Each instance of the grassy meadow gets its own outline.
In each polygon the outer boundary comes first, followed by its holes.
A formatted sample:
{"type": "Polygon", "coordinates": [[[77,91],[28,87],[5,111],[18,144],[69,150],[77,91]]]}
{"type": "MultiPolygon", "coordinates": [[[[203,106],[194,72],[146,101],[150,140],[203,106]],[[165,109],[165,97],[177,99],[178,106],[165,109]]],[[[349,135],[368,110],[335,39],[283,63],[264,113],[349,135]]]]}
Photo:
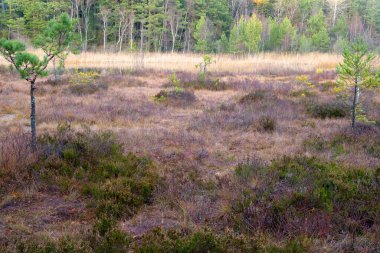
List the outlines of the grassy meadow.
{"type": "Polygon", "coordinates": [[[363,108],[367,113],[367,121],[359,124],[357,134],[350,129],[350,101],[346,95],[336,93],[336,65],[342,60],[341,56],[315,53],[294,55],[269,53],[243,57],[215,55],[205,75],[200,77],[195,65],[202,62],[202,55],[178,54],[127,54],[85,53],[69,56],[58,81],[52,76],[37,80],[37,112],[38,152],[31,155],[29,151],[29,121],[30,101],[28,85],[3,64],[0,71],[0,252],[290,252],[380,252],[380,92],[362,91],[363,108]]]}

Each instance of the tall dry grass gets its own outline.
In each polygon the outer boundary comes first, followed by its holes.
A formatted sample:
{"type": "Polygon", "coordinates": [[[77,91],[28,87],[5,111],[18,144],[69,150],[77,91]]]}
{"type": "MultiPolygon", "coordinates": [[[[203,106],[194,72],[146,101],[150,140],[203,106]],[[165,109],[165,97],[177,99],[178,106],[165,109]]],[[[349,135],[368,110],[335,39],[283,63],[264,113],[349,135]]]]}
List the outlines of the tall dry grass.
{"type": "MultiPolygon", "coordinates": [[[[341,56],[335,54],[319,53],[295,54],[273,53],[261,53],[254,55],[237,56],[221,54],[213,55],[215,62],[209,66],[209,70],[215,72],[247,73],[280,75],[282,74],[306,72],[314,71],[319,68],[327,70],[334,69],[337,64],[341,61],[341,56]]],[[[203,54],[185,54],[177,53],[173,54],[167,53],[113,53],[91,52],[86,52],[76,55],[70,54],[65,64],[67,68],[98,68],[125,69],[144,68],[156,70],[183,71],[197,72],[195,65],[201,63],[203,54]]],[[[4,60],[0,58],[0,64],[7,64],[4,60]]]]}
{"type": "MultiPolygon", "coordinates": [[[[332,54],[308,53],[310,54],[287,54],[264,53],[250,56],[214,55],[215,62],[209,66],[209,70],[215,72],[253,73],[279,74],[293,72],[302,72],[315,71],[316,68],[330,69],[334,69],[337,63],[341,60],[340,56],[332,54]]],[[[149,69],[162,70],[189,71],[194,72],[198,71],[195,66],[202,61],[202,55],[198,54],[174,54],[152,53],[139,54],[123,53],[118,54],[110,53],[98,53],[89,52],[78,55],[70,55],[66,62],[67,67],[78,68],[119,68],[123,69],[144,67],[149,69]]]]}

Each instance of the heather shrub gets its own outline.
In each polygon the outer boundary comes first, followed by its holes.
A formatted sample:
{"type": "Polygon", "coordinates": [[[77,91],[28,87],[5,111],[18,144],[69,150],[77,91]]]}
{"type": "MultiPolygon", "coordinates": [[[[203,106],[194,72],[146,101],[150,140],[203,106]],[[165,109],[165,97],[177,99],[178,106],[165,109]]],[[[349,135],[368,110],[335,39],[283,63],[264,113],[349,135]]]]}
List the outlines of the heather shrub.
{"type": "Polygon", "coordinates": [[[158,93],[154,97],[156,101],[169,104],[177,104],[179,105],[184,104],[182,105],[190,104],[196,101],[196,97],[193,91],[192,90],[182,89],[174,89],[170,90],[163,90],[158,93]]]}
{"type": "Polygon", "coordinates": [[[128,234],[118,229],[114,221],[110,220],[99,220],[94,224],[93,228],[88,231],[84,231],[74,237],[74,235],[66,236],[56,239],[56,240],[49,238],[33,236],[29,238],[23,239],[18,238],[12,245],[4,246],[0,246],[0,250],[5,253],[15,253],[13,252],[22,253],[101,253],[105,252],[114,253],[120,253],[127,252],[130,246],[132,239],[128,234]]]}
{"type": "Polygon", "coordinates": [[[250,158],[252,157],[247,157],[247,158],[244,162],[240,162],[235,169],[235,174],[238,179],[243,181],[247,181],[255,175],[261,170],[265,167],[265,165],[263,161],[256,157],[250,158]]]}
{"type": "Polygon", "coordinates": [[[263,90],[255,90],[257,91],[252,91],[249,93],[240,98],[239,102],[242,104],[246,104],[253,103],[265,100],[269,100],[275,98],[275,96],[267,91],[263,90]]]}
{"type": "Polygon", "coordinates": [[[84,72],[76,71],[71,77],[69,81],[70,85],[68,89],[68,91],[72,94],[80,96],[83,95],[93,94],[101,90],[107,90],[109,85],[101,83],[97,83],[97,79],[99,78],[99,74],[96,72],[92,71],[84,72]]]}
{"type": "Polygon", "coordinates": [[[214,80],[204,79],[199,79],[201,80],[196,80],[184,82],[184,84],[183,84],[185,88],[189,88],[199,90],[203,89],[206,90],[219,91],[226,90],[228,87],[228,85],[224,82],[219,79],[214,80]]]}
{"type": "Polygon", "coordinates": [[[305,89],[297,89],[290,91],[289,95],[293,97],[314,97],[316,95],[315,92],[314,92],[309,89],[303,88],[305,89]]]}
{"type": "Polygon", "coordinates": [[[152,163],[148,158],[138,157],[133,154],[124,155],[121,146],[110,132],[94,132],[88,129],[77,132],[71,131],[69,127],[61,127],[59,131],[56,135],[46,135],[41,137],[39,141],[40,153],[40,158],[38,163],[34,166],[36,170],[40,172],[46,186],[51,188],[51,185],[62,186],[58,189],[65,193],[69,188],[77,191],[88,197],[89,207],[94,210],[97,216],[103,218],[113,218],[130,217],[143,205],[151,203],[153,196],[154,188],[157,182],[157,176],[152,169],[154,167],[152,163]]]}
{"type": "Polygon", "coordinates": [[[95,93],[102,90],[106,90],[108,89],[108,85],[106,84],[94,84],[90,83],[92,84],[81,85],[83,84],[77,85],[70,85],[68,89],[70,93],[78,96],[94,94],[95,93]]]}
{"type": "MultiPolygon", "coordinates": [[[[356,234],[378,229],[380,225],[380,217],[378,212],[379,192],[380,194],[379,179],[380,167],[376,170],[348,168],[329,162],[325,162],[315,158],[301,157],[286,157],[276,160],[269,166],[257,167],[256,173],[244,173],[245,180],[249,184],[239,186],[241,194],[234,197],[231,203],[230,218],[237,230],[250,232],[261,231],[270,233],[274,235],[290,235],[322,236],[337,231],[343,231],[351,233],[348,223],[353,221],[356,225],[356,234]],[[256,191],[251,191],[252,186],[256,191]]],[[[242,175],[243,168],[248,171],[249,165],[239,165],[236,169],[236,175],[242,175]]]]}
{"type": "Polygon", "coordinates": [[[240,253],[247,252],[257,252],[258,248],[257,243],[252,239],[245,238],[245,237],[227,233],[218,234],[205,230],[192,231],[180,230],[171,230],[165,231],[160,229],[156,229],[151,232],[143,236],[141,244],[136,244],[134,248],[136,252],[155,252],[160,253],[189,252],[187,253],[206,252],[220,253],[229,252],[236,252],[240,253]]]}
{"type": "Polygon", "coordinates": [[[349,113],[349,108],[345,103],[336,101],[334,102],[316,102],[312,103],[307,106],[307,111],[312,117],[325,119],[328,118],[341,118],[346,117],[349,113]]]}
{"type": "Polygon", "coordinates": [[[270,116],[263,116],[259,118],[258,124],[258,128],[260,131],[267,132],[273,132],[275,130],[276,126],[276,119],[270,116]]]}

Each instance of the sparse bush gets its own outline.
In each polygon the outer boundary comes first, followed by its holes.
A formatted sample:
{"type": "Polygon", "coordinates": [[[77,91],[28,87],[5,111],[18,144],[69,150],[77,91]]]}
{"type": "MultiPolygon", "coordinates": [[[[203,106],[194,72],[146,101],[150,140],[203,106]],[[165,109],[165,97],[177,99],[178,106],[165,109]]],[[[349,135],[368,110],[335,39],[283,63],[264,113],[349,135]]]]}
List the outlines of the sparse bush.
{"type": "Polygon", "coordinates": [[[290,92],[290,96],[295,97],[311,97],[315,96],[315,92],[312,91],[308,89],[298,89],[294,90],[290,92]]]}
{"type": "Polygon", "coordinates": [[[106,90],[108,89],[108,85],[106,84],[89,84],[85,85],[70,85],[68,89],[70,93],[76,95],[80,96],[85,95],[90,95],[95,93],[101,90],[106,90]]]}
{"type": "Polygon", "coordinates": [[[180,81],[177,76],[176,73],[171,73],[173,74],[169,75],[168,80],[169,78],[169,85],[173,87],[175,90],[179,92],[183,90],[182,89],[180,86],[180,81]]]}
{"type": "Polygon", "coordinates": [[[268,91],[262,90],[255,90],[257,91],[253,91],[245,95],[241,98],[240,98],[239,102],[243,104],[255,103],[256,102],[271,99],[272,96],[273,98],[273,95],[270,95],[268,91]]]}
{"type": "Polygon", "coordinates": [[[190,104],[196,101],[196,97],[193,91],[189,90],[182,89],[180,90],[164,90],[160,91],[156,96],[155,94],[155,100],[159,102],[173,103],[176,104],[182,104],[187,105],[185,104],[190,104]]]}
{"type": "Polygon", "coordinates": [[[220,79],[213,80],[209,80],[208,79],[204,80],[196,80],[192,81],[184,82],[184,87],[186,88],[190,88],[198,90],[199,89],[211,90],[216,91],[220,91],[225,90],[229,87],[228,86],[225,82],[220,81],[220,79]]]}
{"type": "Polygon", "coordinates": [[[336,88],[336,84],[335,82],[327,81],[329,82],[324,82],[320,84],[322,88],[322,91],[325,92],[332,90],[335,88],[336,88]]]}
{"type": "Polygon", "coordinates": [[[69,81],[71,85],[86,85],[93,84],[95,81],[99,76],[99,75],[97,72],[93,71],[81,72],[77,70],[76,70],[74,74],[72,74],[70,79],[69,81]]]}
{"type": "Polygon", "coordinates": [[[276,126],[276,119],[270,116],[263,116],[259,118],[259,120],[258,124],[259,124],[258,128],[260,131],[269,132],[273,132],[275,130],[276,126]]]}
{"type": "Polygon", "coordinates": [[[18,239],[10,246],[2,248],[0,244],[0,250],[5,253],[69,253],[123,253],[128,251],[132,240],[128,234],[118,229],[114,221],[110,220],[99,220],[93,227],[93,229],[89,231],[83,231],[83,233],[76,235],[65,236],[55,240],[48,238],[42,238],[35,236],[25,239],[18,239]]]}
{"type": "Polygon", "coordinates": [[[72,76],[69,82],[71,84],[68,89],[70,93],[81,96],[82,95],[93,94],[101,90],[106,90],[108,89],[108,85],[104,84],[100,84],[96,83],[97,78],[98,80],[99,75],[98,73],[93,71],[83,72],[76,71],[72,76]]]}
{"type": "Polygon", "coordinates": [[[263,161],[256,157],[251,158],[249,157],[243,162],[239,163],[235,169],[235,174],[238,178],[240,180],[245,181],[249,181],[252,177],[252,176],[256,174],[265,167],[265,165],[263,161]]]}
{"type": "Polygon", "coordinates": [[[324,102],[322,103],[316,102],[307,106],[307,111],[312,117],[325,119],[328,118],[342,118],[346,117],[349,113],[349,108],[345,103],[336,101],[334,102],[324,102]]]}
{"type": "Polygon", "coordinates": [[[134,248],[136,252],[141,252],[139,253],[148,252],[166,253],[179,252],[200,253],[206,252],[215,253],[234,252],[238,253],[249,252],[255,252],[259,250],[257,244],[254,240],[228,233],[218,234],[205,230],[194,231],[194,232],[183,230],[173,230],[165,231],[157,229],[146,235],[144,235],[140,244],[136,244],[134,248]]]}
{"type": "Polygon", "coordinates": [[[5,193],[15,190],[15,188],[20,187],[24,187],[31,183],[33,179],[33,174],[30,168],[36,161],[36,156],[30,152],[30,135],[26,133],[21,129],[13,133],[8,133],[4,136],[0,136],[0,196],[5,193]]]}

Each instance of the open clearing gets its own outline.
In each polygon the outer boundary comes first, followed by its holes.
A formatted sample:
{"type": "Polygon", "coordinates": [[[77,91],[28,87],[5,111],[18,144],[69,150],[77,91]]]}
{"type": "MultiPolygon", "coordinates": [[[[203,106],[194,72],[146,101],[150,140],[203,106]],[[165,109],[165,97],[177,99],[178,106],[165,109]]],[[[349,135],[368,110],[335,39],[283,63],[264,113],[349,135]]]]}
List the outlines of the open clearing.
{"type": "MultiPolygon", "coordinates": [[[[209,78],[224,86],[220,90],[188,88],[196,96],[194,101],[161,100],[154,97],[162,90],[168,89],[168,77],[174,70],[179,81],[193,83],[198,77],[194,66],[200,59],[195,56],[188,57],[185,65],[178,65],[182,58],[176,54],[176,59],[167,65],[162,65],[158,62],[149,63],[149,56],[145,57],[147,69],[137,71],[117,69],[102,71],[96,82],[104,87],[89,94],[85,92],[78,94],[69,87],[72,73],[65,73],[57,84],[50,79],[39,80],[37,92],[37,112],[38,134],[54,133],[60,123],[68,122],[73,130],[80,130],[85,125],[95,131],[112,131],[123,145],[124,152],[149,157],[154,161],[156,171],[165,183],[156,193],[152,204],[143,206],[133,217],[119,221],[120,228],[135,237],[139,237],[154,228],[202,227],[207,226],[218,231],[234,226],[227,218],[231,210],[231,201],[239,191],[231,192],[229,180],[233,182],[236,166],[248,160],[268,164],[285,156],[313,157],[349,168],[354,167],[366,171],[375,171],[380,165],[380,128],[380,93],[363,93],[363,100],[368,109],[368,117],[378,124],[360,126],[360,133],[353,142],[350,129],[349,114],[322,117],[315,108],[326,103],[335,103],[334,81],[336,77],[334,67],[338,57],[322,55],[309,65],[303,63],[312,56],[280,56],[277,64],[271,55],[267,61],[263,55],[238,62],[224,62],[222,57],[216,59],[216,64],[210,68],[209,78]],[[312,84],[312,88],[306,84],[303,76],[312,84]],[[249,64],[261,57],[256,65],[249,64]]],[[[74,188],[65,189],[40,187],[38,181],[33,184],[3,191],[0,203],[0,233],[4,241],[15,236],[46,235],[57,238],[63,235],[79,233],[91,223],[94,215],[85,209],[85,201],[74,188]]],[[[2,70],[0,85],[0,133],[2,153],[2,166],[11,168],[17,161],[17,152],[24,152],[17,142],[25,143],[25,135],[28,131],[29,100],[28,85],[6,70],[2,70]]],[[[306,222],[292,223],[293,228],[281,228],[285,231],[294,231],[295,235],[304,233],[315,240],[310,243],[312,252],[338,252],[351,243],[348,234],[335,232],[326,225],[308,224],[317,231],[303,231],[306,222]]],[[[378,247],[380,226],[379,220],[374,220],[357,240],[358,249],[378,247]]],[[[99,68],[102,61],[94,55],[72,56],[67,62],[67,67],[99,68]]],[[[322,221],[326,218],[322,213],[309,218],[322,221]]],[[[280,238],[279,245],[284,238],[282,232],[276,231],[274,238],[280,238]]],[[[260,183],[252,180],[250,187],[259,187],[260,183]]],[[[113,62],[107,67],[112,68],[119,63],[113,62]]],[[[164,62],[172,56],[161,57],[164,62]]],[[[12,178],[16,181],[23,178],[12,178]]]]}

